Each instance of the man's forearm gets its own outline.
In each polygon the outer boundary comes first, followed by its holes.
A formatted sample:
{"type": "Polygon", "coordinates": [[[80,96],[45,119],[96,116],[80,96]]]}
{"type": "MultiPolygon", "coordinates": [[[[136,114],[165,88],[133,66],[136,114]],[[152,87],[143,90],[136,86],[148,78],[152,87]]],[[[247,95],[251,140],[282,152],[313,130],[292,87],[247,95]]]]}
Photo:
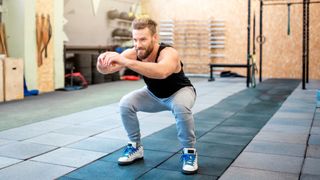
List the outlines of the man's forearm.
{"type": "Polygon", "coordinates": [[[140,74],[150,78],[159,79],[164,79],[171,74],[170,73],[166,68],[161,66],[160,64],[154,63],[143,62],[134,60],[128,60],[124,67],[126,67],[140,74]]]}
{"type": "Polygon", "coordinates": [[[103,74],[110,74],[118,71],[123,68],[118,65],[103,67],[102,67],[97,64],[97,68],[98,72],[99,72],[103,74]]]}

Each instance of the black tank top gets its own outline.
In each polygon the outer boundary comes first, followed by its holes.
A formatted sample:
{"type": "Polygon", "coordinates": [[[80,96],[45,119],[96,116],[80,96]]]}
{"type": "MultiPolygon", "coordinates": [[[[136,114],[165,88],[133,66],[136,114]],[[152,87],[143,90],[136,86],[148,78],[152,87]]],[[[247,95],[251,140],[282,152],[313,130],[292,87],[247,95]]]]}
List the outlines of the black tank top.
{"type": "MultiPolygon", "coordinates": [[[[183,69],[183,65],[181,61],[180,60],[181,66],[181,70],[180,72],[171,74],[171,75],[164,79],[157,79],[149,78],[145,76],[143,76],[143,78],[146,84],[148,89],[157,97],[160,98],[166,98],[170,96],[176,92],[180,89],[187,86],[192,86],[191,82],[190,81],[185,75],[183,69]]],[[[155,62],[156,63],[158,62],[158,58],[161,51],[162,50],[167,47],[171,46],[161,43],[159,48],[155,62]]]]}

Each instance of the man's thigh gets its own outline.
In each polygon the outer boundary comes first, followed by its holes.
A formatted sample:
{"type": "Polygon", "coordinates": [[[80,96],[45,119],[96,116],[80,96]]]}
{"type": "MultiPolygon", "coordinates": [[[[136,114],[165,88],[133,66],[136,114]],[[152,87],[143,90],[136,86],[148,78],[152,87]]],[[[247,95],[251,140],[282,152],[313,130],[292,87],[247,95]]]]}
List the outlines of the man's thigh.
{"type": "Polygon", "coordinates": [[[166,110],[170,110],[158,100],[154,97],[150,93],[146,87],[143,88],[139,89],[132,92],[126,95],[121,99],[120,106],[129,106],[127,107],[134,106],[132,107],[136,110],[134,111],[153,112],[157,112],[166,110]]]}

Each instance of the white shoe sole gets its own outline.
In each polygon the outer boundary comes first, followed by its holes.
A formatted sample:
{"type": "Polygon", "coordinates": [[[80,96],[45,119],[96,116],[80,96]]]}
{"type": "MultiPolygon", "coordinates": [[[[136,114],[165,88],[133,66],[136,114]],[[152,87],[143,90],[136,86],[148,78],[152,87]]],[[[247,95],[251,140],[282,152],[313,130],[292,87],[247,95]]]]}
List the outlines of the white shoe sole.
{"type": "Polygon", "coordinates": [[[199,169],[192,171],[190,171],[182,170],[182,173],[188,175],[196,174],[198,170],[199,169]]]}
{"type": "Polygon", "coordinates": [[[141,158],[137,158],[131,161],[118,161],[118,165],[125,166],[123,165],[128,165],[132,164],[137,161],[142,160],[143,160],[143,157],[139,157],[141,158]]]}

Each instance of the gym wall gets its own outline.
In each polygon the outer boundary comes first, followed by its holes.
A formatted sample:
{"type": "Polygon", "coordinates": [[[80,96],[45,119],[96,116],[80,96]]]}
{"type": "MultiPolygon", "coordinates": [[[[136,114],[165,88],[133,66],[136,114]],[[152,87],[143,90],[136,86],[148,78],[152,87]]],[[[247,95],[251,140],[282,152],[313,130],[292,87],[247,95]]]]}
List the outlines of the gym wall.
{"type": "Polygon", "coordinates": [[[67,21],[63,28],[69,40],[64,44],[74,46],[104,46],[113,44],[111,37],[112,30],[117,27],[117,22],[112,20],[108,19],[107,14],[108,11],[116,9],[120,12],[129,12],[130,6],[134,3],[136,3],[136,0],[100,0],[98,8],[96,14],[94,13],[92,5],[93,1],[89,0],[64,0],[64,16],[67,21]]]}
{"type": "Polygon", "coordinates": [[[4,0],[3,5],[4,11],[3,18],[6,28],[8,49],[9,51],[9,57],[22,59],[24,64],[24,76],[28,89],[36,89],[40,91],[40,93],[53,91],[64,86],[63,52],[62,31],[62,18],[61,18],[63,7],[63,0],[27,0],[29,1],[21,0],[4,0]],[[47,15],[49,13],[52,27],[52,36],[48,46],[48,58],[45,58],[41,67],[38,67],[37,62],[36,27],[36,13],[47,15]]]}
{"type": "Polygon", "coordinates": [[[226,41],[225,39],[226,46],[222,52],[225,56],[225,58],[206,59],[200,60],[195,57],[193,61],[184,62],[188,68],[188,63],[198,63],[202,68],[186,73],[192,73],[209,74],[209,69],[208,62],[214,62],[241,63],[245,63],[246,53],[246,25],[247,19],[244,12],[246,12],[247,7],[245,1],[241,0],[230,0],[226,1],[214,0],[202,0],[198,1],[186,0],[176,0],[172,1],[168,0],[142,0],[142,8],[141,6],[142,13],[148,14],[149,16],[157,21],[170,19],[179,21],[182,20],[197,20],[199,21],[220,20],[224,21],[226,29],[225,31],[226,41]]]}
{"type": "MultiPolygon", "coordinates": [[[[291,5],[290,10],[290,35],[287,34],[288,22],[288,10],[286,5],[282,6],[264,6],[263,32],[266,37],[266,42],[263,48],[263,76],[266,77],[294,78],[301,79],[302,77],[302,17],[303,15],[302,10],[303,6],[302,5],[291,5]]],[[[310,25],[309,34],[310,32],[309,41],[309,67],[310,79],[320,79],[320,60],[319,62],[320,54],[320,38],[319,34],[320,26],[320,22],[318,18],[320,15],[320,4],[310,4],[310,25]]],[[[259,9],[256,4],[257,10],[259,9]]]]}
{"type": "MultiPolygon", "coordinates": [[[[37,68],[38,74],[37,78],[38,86],[38,90],[41,92],[49,92],[54,91],[55,88],[54,83],[54,50],[53,43],[54,35],[52,32],[52,36],[47,47],[47,57],[44,56],[44,53],[42,53],[43,60],[43,64],[37,68]]],[[[50,17],[51,24],[52,28],[54,28],[53,15],[53,4],[54,2],[50,0],[36,0],[36,14],[41,17],[43,14],[46,18],[48,14],[50,17]]]]}
{"type": "MultiPolygon", "coordinates": [[[[141,7],[142,13],[147,14],[158,22],[169,19],[176,20],[207,20],[211,19],[218,20],[224,20],[226,28],[225,34],[226,36],[224,52],[225,58],[218,58],[210,59],[211,63],[219,63],[246,64],[247,42],[247,24],[248,10],[247,1],[241,0],[230,0],[226,1],[214,0],[200,0],[196,1],[192,0],[141,0],[141,7]]],[[[266,41],[263,48],[263,78],[293,78],[300,79],[302,70],[302,5],[292,5],[291,10],[291,34],[287,36],[287,19],[288,15],[287,6],[276,6],[264,7],[263,32],[266,37],[266,41]]],[[[309,54],[310,68],[310,79],[320,79],[320,63],[318,60],[320,57],[320,38],[317,34],[320,28],[320,22],[316,18],[320,16],[320,11],[316,10],[320,8],[320,4],[312,4],[310,7],[310,50],[309,54]]],[[[258,35],[259,29],[259,0],[252,0],[252,8],[251,6],[252,18],[254,11],[256,14],[256,35],[258,35]]],[[[205,68],[208,62],[203,59],[202,68],[196,73],[204,74],[209,73],[209,67],[205,68]]],[[[236,68],[232,68],[231,71],[246,75],[245,69],[236,68]]],[[[259,44],[256,42],[257,61],[259,61],[259,44]]],[[[194,57],[194,62],[200,60],[194,57]]],[[[228,70],[226,67],[222,70],[228,70]]]]}

